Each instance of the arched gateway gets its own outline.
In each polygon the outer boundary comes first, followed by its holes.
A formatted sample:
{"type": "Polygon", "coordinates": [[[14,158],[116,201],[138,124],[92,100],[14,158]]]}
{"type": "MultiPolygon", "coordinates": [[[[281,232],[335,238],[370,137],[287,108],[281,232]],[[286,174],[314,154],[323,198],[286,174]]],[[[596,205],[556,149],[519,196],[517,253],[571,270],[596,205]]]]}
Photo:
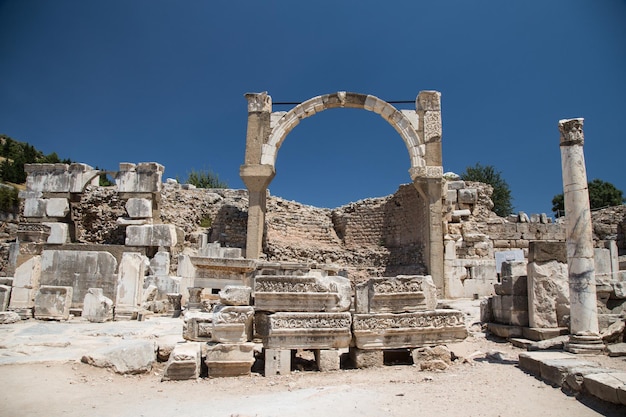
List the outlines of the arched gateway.
{"type": "Polygon", "coordinates": [[[249,192],[249,204],[246,254],[247,258],[255,259],[261,256],[266,207],[266,190],[275,175],[275,164],[278,151],[289,132],[303,119],[325,110],[335,108],[359,108],[379,114],[397,131],[407,147],[411,163],[409,174],[424,203],[428,205],[427,218],[419,219],[428,225],[425,248],[427,268],[439,290],[444,294],[442,215],[442,179],[441,120],[440,93],[435,91],[422,91],[417,96],[415,110],[398,110],[387,102],[371,95],[346,92],[340,92],[314,97],[296,106],[287,112],[272,112],[272,99],[266,92],[245,94],[248,104],[248,120],[246,142],[245,162],[240,169],[240,175],[249,192]]]}

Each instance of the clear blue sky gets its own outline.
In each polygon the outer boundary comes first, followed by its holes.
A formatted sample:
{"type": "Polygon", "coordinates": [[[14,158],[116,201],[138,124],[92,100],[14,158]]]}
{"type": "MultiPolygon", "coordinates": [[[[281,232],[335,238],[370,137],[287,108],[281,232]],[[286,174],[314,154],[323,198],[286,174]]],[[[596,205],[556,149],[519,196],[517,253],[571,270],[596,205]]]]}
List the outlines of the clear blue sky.
{"type": "MultiPolygon", "coordinates": [[[[191,169],[212,169],[233,188],[244,188],[238,174],[244,157],[247,110],[244,92],[268,91],[274,101],[300,101],[337,90],[372,94],[386,100],[413,100],[421,89],[442,92],[444,170],[460,173],[477,162],[497,168],[511,187],[516,210],[550,213],[552,197],[562,191],[558,119],[584,116],[588,178],[607,180],[626,192],[626,2],[617,0],[443,1],[295,1],[32,0],[0,0],[0,132],[50,153],[114,171],[120,162],[159,162],[166,167],[165,177],[185,179],[191,169]]],[[[307,118],[289,134],[278,154],[277,175],[269,187],[273,195],[322,207],[334,207],[364,198],[388,195],[409,181],[409,156],[399,135],[380,116],[363,110],[335,109],[307,118]]]]}

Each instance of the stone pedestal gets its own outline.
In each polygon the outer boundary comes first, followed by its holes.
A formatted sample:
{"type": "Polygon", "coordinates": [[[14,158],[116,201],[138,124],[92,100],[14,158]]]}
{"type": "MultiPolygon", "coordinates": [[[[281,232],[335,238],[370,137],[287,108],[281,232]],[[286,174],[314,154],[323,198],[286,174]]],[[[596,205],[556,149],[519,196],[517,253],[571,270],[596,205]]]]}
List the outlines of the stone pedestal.
{"type": "Polygon", "coordinates": [[[189,293],[189,297],[187,305],[187,310],[192,311],[200,311],[202,306],[201,294],[203,289],[202,287],[189,287],[188,289],[189,293]]]}
{"type": "Polygon", "coordinates": [[[208,346],[207,349],[205,364],[207,365],[209,377],[229,377],[250,375],[252,366],[254,363],[254,343],[249,342],[245,343],[238,343],[234,344],[222,343],[208,346]]]}
{"type": "Polygon", "coordinates": [[[34,315],[36,319],[51,320],[68,320],[73,291],[72,287],[58,286],[41,286],[35,296],[34,315]]]}
{"type": "Polygon", "coordinates": [[[265,376],[282,375],[288,375],[291,371],[291,350],[279,349],[266,349],[264,350],[265,354],[265,365],[264,374],[265,376]]]}
{"type": "Polygon", "coordinates": [[[600,340],[598,322],[593,239],[591,218],[586,171],[583,149],[584,141],[583,118],[559,120],[560,140],[566,226],[566,238],[570,296],[570,342],[565,348],[575,353],[586,352],[599,352],[600,340]]]}
{"type": "Polygon", "coordinates": [[[202,344],[197,342],[187,342],[187,343],[176,345],[171,353],[165,368],[162,380],[191,380],[196,379],[200,376],[202,349],[202,344]]]}
{"type": "Polygon", "coordinates": [[[179,317],[181,313],[182,309],[182,294],[178,293],[168,293],[167,296],[171,309],[172,317],[179,317]]]}

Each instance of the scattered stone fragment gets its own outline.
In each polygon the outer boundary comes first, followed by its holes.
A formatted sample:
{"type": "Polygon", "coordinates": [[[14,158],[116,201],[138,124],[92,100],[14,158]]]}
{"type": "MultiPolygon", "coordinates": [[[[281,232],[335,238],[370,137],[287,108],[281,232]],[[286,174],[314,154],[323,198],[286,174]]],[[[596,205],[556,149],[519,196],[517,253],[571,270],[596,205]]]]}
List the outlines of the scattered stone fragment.
{"type": "Polygon", "coordinates": [[[10,324],[18,322],[22,319],[21,318],[16,312],[10,311],[2,311],[4,312],[0,312],[0,324],[10,324]]]}
{"type": "Polygon", "coordinates": [[[123,374],[132,374],[145,373],[150,371],[156,358],[156,351],[154,342],[146,340],[123,340],[114,346],[99,349],[82,357],[81,362],[98,367],[113,369],[116,373],[123,374]]]}

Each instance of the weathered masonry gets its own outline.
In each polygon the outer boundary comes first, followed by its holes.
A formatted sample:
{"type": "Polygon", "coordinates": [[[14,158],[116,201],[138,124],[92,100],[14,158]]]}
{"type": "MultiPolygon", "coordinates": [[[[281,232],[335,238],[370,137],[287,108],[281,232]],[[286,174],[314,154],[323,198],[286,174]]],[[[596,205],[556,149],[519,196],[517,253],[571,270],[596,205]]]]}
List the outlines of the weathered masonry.
{"type": "Polygon", "coordinates": [[[266,92],[245,94],[248,104],[248,120],[245,159],[240,169],[240,175],[249,192],[249,204],[246,254],[247,258],[258,259],[262,253],[265,221],[267,188],[276,174],[275,164],[278,151],[289,133],[301,120],[328,109],[341,108],[357,108],[377,113],[397,131],[407,147],[410,159],[409,174],[420,196],[423,208],[416,213],[424,227],[422,239],[426,266],[438,289],[445,294],[443,252],[442,190],[443,175],[441,141],[441,94],[436,91],[422,91],[417,96],[415,110],[398,110],[387,102],[371,95],[346,92],[340,92],[314,97],[296,106],[288,112],[272,112],[272,98],[266,92]]]}

